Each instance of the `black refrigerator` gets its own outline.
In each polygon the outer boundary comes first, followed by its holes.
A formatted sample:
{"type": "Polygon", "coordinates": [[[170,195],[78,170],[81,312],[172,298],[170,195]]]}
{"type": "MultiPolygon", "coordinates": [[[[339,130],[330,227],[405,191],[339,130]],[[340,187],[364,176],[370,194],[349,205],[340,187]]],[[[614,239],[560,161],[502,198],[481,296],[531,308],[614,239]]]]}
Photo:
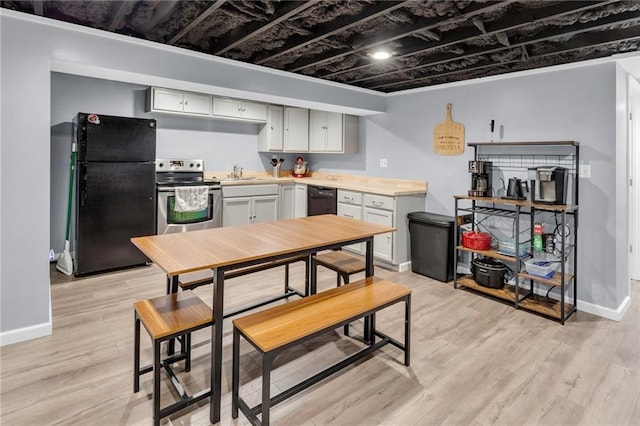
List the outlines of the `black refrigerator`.
{"type": "Polygon", "coordinates": [[[76,151],[74,271],[77,276],[147,264],[149,260],[129,241],[133,237],[155,234],[156,206],[155,172],[156,130],[156,120],[120,117],[95,114],[78,113],[74,120],[74,147],[76,151]]]}

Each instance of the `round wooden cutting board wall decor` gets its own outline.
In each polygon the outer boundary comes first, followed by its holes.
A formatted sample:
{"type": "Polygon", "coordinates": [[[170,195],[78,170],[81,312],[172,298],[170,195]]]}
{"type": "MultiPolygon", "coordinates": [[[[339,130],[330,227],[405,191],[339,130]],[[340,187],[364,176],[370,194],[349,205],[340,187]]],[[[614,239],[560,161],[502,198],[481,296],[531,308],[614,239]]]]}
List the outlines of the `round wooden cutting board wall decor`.
{"type": "Polygon", "coordinates": [[[435,126],[433,134],[433,149],[436,154],[450,156],[462,154],[464,152],[465,140],[465,132],[464,125],[459,123],[453,122],[451,115],[452,104],[448,103],[446,109],[446,116],[445,121],[435,126]]]}

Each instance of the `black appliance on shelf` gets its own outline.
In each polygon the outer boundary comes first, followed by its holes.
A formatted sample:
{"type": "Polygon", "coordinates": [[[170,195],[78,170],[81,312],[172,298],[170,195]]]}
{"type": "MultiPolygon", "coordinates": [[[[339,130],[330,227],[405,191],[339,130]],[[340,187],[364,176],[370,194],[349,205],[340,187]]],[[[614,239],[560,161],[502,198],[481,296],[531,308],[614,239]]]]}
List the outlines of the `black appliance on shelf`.
{"type": "Polygon", "coordinates": [[[568,170],[563,167],[545,166],[536,168],[536,178],[535,185],[534,202],[541,203],[561,205],[566,204],[568,181],[568,170]]]}
{"type": "Polygon", "coordinates": [[[506,266],[502,262],[489,258],[477,258],[473,260],[471,268],[474,280],[481,286],[500,289],[504,287],[506,275],[508,270],[506,266]]]}
{"type": "Polygon", "coordinates": [[[337,188],[308,185],[307,194],[307,216],[327,214],[337,214],[337,188]]]}
{"type": "Polygon", "coordinates": [[[468,162],[468,170],[471,175],[471,188],[468,192],[468,196],[486,197],[490,196],[490,189],[491,181],[490,170],[492,166],[492,163],[487,161],[479,161],[473,160],[468,162]]]}
{"type": "Polygon", "coordinates": [[[74,120],[74,140],[73,147],[77,152],[75,197],[75,221],[74,268],[75,276],[147,264],[149,260],[129,241],[133,237],[155,234],[155,219],[156,193],[155,178],[156,120],[120,117],[96,114],[78,113],[74,120]]]}

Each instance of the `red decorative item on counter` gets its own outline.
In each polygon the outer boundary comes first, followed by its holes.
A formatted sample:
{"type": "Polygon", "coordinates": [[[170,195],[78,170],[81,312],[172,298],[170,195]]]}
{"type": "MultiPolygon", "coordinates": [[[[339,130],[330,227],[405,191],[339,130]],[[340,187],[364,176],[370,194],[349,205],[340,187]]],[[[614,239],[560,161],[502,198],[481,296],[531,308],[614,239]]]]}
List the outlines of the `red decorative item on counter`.
{"type": "Polygon", "coordinates": [[[467,248],[475,250],[489,250],[491,246],[491,235],[487,233],[475,231],[467,231],[462,233],[462,245],[467,248]]]}

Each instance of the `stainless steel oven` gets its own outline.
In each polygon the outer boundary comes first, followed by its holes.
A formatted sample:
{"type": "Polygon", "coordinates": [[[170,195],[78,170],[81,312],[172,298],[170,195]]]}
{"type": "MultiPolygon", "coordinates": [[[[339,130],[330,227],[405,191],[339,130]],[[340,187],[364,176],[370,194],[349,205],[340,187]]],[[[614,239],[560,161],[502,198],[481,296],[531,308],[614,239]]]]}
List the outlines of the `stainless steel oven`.
{"type": "Polygon", "coordinates": [[[204,180],[203,160],[159,159],[156,162],[157,211],[156,234],[176,233],[204,229],[220,227],[222,223],[222,201],[220,183],[216,180],[204,180]],[[176,188],[186,186],[208,186],[208,201],[206,207],[193,211],[177,211],[176,206],[176,188]]]}

